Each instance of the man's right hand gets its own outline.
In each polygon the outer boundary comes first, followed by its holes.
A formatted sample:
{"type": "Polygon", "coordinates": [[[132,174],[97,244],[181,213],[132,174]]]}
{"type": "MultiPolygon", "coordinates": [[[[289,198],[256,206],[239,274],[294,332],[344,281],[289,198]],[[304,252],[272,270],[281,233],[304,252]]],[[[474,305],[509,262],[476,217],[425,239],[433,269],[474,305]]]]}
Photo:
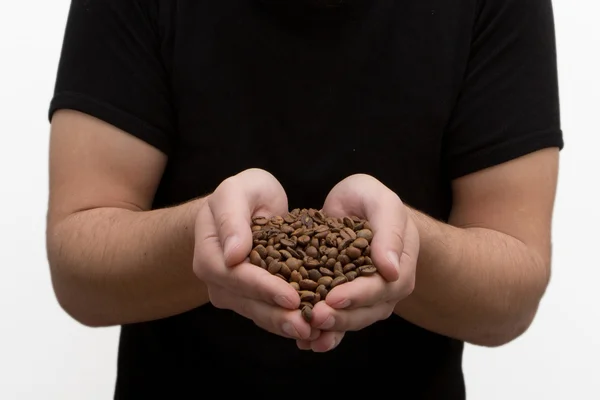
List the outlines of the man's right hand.
{"type": "Polygon", "coordinates": [[[288,211],[287,197],[283,188],[273,175],[263,170],[250,169],[223,181],[215,191],[208,197],[198,214],[195,230],[195,246],[193,266],[195,274],[207,285],[211,303],[217,308],[231,310],[251,320],[260,327],[272,333],[291,339],[316,339],[320,333],[305,322],[298,310],[300,300],[296,291],[287,283],[267,271],[249,263],[248,257],[253,244],[251,228],[251,219],[260,216],[269,217],[277,215],[285,215],[288,211]]]}

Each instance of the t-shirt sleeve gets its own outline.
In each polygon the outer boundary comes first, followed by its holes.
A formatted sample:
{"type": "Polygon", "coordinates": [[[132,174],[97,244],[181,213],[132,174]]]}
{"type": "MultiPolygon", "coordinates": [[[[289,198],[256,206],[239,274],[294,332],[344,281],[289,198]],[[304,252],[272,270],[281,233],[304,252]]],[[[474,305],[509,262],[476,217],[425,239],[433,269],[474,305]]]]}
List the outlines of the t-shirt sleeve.
{"type": "Polygon", "coordinates": [[[554,21],[551,0],[479,0],[471,44],[471,50],[462,88],[445,133],[443,154],[444,165],[451,180],[516,158],[547,147],[563,148],[563,138],[560,123],[554,21]]]}
{"type": "Polygon", "coordinates": [[[58,109],[72,109],[94,116],[144,141],[168,154],[174,127],[168,75],[162,61],[160,35],[158,30],[156,2],[149,0],[72,0],[67,21],[54,91],[49,110],[49,120],[58,109]]]}

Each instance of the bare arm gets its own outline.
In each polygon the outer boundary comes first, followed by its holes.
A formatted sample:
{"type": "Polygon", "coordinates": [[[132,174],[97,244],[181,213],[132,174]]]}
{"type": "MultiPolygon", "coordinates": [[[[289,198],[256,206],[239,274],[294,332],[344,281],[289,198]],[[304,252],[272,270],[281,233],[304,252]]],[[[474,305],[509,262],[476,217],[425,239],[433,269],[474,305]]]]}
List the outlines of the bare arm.
{"type": "Polygon", "coordinates": [[[208,302],[206,286],[194,275],[192,267],[195,217],[203,198],[173,208],[149,211],[166,163],[165,155],[142,141],[94,118],[74,111],[58,111],[53,118],[50,149],[50,193],[47,228],[47,251],[55,293],[60,304],[73,318],[88,326],[109,326],[163,318],[192,309],[208,302]]]}
{"type": "Polygon", "coordinates": [[[397,314],[427,329],[478,345],[497,346],[507,343],[525,332],[532,322],[550,278],[551,256],[551,226],[558,172],[558,149],[546,149],[515,160],[459,179],[453,184],[454,203],[449,224],[443,224],[415,210],[411,212],[418,227],[421,243],[415,290],[407,299],[399,303],[395,310],[397,314]]]}

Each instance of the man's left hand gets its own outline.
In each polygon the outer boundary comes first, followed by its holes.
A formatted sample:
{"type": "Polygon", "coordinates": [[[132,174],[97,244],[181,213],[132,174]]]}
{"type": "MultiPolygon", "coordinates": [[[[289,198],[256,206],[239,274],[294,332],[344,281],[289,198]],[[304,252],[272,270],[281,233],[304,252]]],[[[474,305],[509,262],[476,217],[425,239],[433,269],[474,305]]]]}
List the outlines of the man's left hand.
{"type": "Polygon", "coordinates": [[[378,180],[368,175],[359,174],[348,177],[336,185],[329,193],[322,210],[331,217],[357,216],[368,220],[374,235],[371,245],[371,257],[379,273],[368,277],[360,277],[351,282],[338,286],[331,291],[324,302],[319,302],[314,308],[311,324],[314,328],[322,330],[321,335],[313,341],[301,340],[297,342],[299,349],[326,352],[338,346],[346,331],[357,331],[390,317],[397,303],[411,294],[415,284],[415,271],[419,249],[419,235],[415,224],[406,207],[397,195],[378,180]]]}

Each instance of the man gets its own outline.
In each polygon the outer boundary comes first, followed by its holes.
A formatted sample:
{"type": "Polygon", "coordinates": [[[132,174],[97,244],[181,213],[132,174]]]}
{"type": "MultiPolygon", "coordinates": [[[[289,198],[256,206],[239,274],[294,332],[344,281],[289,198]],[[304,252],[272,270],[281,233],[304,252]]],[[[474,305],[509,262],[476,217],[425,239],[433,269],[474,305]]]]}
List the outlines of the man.
{"type": "Polygon", "coordinates": [[[550,277],[551,225],[562,136],[560,125],[553,20],[550,0],[350,0],[329,5],[321,1],[72,0],[50,115],[52,123],[47,246],[54,287],[61,306],[76,320],[91,327],[122,325],[115,399],[199,399],[215,388],[224,394],[307,396],[356,394],[360,390],[407,399],[465,399],[465,388],[461,366],[463,343],[499,347],[519,337],[531,324],[550,277]],[[356,280],[332,290],[325,301],[315,305],[311,324],[302,319],[293,287],[246,262],[251,246],[251,217],[281,215],[295,208],[319,208],[334,216],[356,215],[370,220],[373,230],[372,257],[382,276],[356,280]]]}

